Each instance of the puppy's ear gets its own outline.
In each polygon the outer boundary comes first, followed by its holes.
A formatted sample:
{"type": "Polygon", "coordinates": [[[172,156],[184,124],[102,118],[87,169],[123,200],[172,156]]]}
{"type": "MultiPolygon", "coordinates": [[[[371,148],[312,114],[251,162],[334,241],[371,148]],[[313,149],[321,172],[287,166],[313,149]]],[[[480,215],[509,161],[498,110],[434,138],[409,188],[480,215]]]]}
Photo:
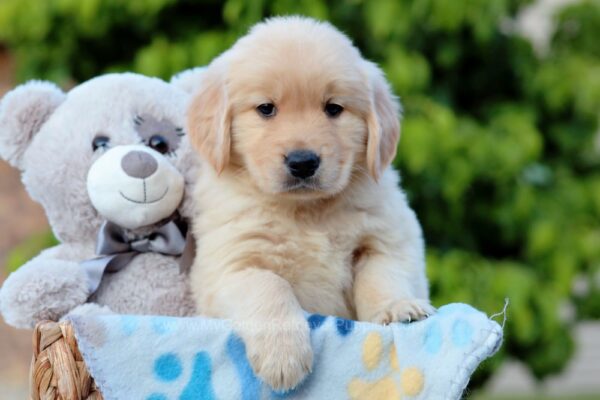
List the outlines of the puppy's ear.
{"type": "Polygon", "coordinates": [[[15,167],[22,169],[23,157],[34,137],[51,115],[66,98],[65,93],[55,85],[49,82],[39,81],[31,81],[18,87],[6,94],[0,103],[0,156],[15,167]]]}
{"type": "Polygon", "coordinates": [[[365,62],[370,86],[371,100],[370,108],[367,118],[368,135],[367,140],[367,167],[370,174],[376,181],[381,174],[391,163],[396,155],[397,147],[400,136],[400,104],[397,98],[392,94],[391,89],[384,76],[383,72],[374,64],[370,62],[365,62]]]}
{"type": "Polygon", "coordinates": [[[205,71],[200,88],[193,97],[187,112],[187,130],[193,146],[213,167],[220,174],[229,162],[231,146],[231,111],[224,80],[224,69],[219,65],[213,65],[205,71]]]}

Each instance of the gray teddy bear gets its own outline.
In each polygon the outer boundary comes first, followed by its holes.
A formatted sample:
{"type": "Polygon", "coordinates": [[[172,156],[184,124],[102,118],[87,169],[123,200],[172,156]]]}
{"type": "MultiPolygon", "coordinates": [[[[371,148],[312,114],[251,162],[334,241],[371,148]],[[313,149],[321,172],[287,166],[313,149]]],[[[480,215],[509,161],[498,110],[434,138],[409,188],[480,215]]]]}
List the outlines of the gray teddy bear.
{"type": "Polygon", "coordinates": [[[7,94],[0,103],[0,156],[22,171],[22,180],[31,197],[44,207],[52,229],[60,244],[44,251],[9,276],[0,290],[0,311],[7,323],[20,328],[32,328],[39,320],[57,320],[71,313],[116,313],[185,316],[194,314],[194,304],[187,285],[187,268],[193,255],[185,219],[192,214],[191,187],[199,165],[183,129],[186,106],[192,86],[199,82],[201,69],[186,72],[172,83],[131,73],[103,75],[86,82],[65,93],[50,82],[33,81],[20,86],[7,94]]]}

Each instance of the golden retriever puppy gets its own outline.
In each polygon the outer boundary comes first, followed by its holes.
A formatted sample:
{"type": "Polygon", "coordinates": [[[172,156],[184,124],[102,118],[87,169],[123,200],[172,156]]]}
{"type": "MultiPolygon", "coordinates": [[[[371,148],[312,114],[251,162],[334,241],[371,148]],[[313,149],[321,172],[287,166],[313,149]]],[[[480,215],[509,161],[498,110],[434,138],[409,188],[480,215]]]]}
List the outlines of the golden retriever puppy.
{"type": "Polygon", "coordinates": [[[196,149],[211,167],[203,168],[195,194],[200,212],[196,217],[194,230],[198,243],[197,259],[190,276],[200,312],[206,315],[231,319],[246,345],[247,354],[255,373],[274,388],[281,390],[295,387],[311,369],[312,355],[308,325],[302,310],[379,323],[420,319],[434,311],[429,302],[424,260],[424,248],[420,226],[398,185],[398,175],[390,168],[399,138],[399,105],[378,67],[363,59],[349,39],[329,24],[299,17],[273,18],[258,25],[209,65],[201,91],[195,95],[188,111],[188,131],[196,149]]]}

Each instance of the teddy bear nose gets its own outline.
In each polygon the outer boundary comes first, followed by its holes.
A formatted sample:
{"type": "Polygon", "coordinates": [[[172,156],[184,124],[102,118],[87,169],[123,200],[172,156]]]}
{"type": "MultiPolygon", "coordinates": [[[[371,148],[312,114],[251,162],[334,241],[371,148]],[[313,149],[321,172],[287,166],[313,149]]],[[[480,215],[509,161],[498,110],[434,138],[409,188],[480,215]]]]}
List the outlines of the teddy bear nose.
{"type": "Polygon", "coordinates": [[[131,177],[143,179],[152,175],[158,168],[158,164],[155,158],[151,155],[142,151],[130,151],[121,159],[121,166],[125,173],[131,177]]]}

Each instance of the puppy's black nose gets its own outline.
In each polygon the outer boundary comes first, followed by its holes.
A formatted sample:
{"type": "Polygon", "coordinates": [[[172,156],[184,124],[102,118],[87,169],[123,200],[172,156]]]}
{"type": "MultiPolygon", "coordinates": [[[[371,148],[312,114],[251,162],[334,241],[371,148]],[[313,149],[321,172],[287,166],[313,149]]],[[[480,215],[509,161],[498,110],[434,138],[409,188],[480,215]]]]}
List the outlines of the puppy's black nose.
{"type": "Polygon", "coordinates": [[[320,157],[315,153],[309,150],[296,150],[287,154],[285,158],[285,162],[291,175],[298,178],[305,179],[313,176],[319,167],[320,163],[320,157]]]}
{"type": "Polygon", "coordinates": [[[121,167],[127,175],[137,178],[144,179],[152,175],[158,168],[158,164],[155,158],[151,155],[145,152],[139,151],[130,151],[121,159],[121,167]]]}

